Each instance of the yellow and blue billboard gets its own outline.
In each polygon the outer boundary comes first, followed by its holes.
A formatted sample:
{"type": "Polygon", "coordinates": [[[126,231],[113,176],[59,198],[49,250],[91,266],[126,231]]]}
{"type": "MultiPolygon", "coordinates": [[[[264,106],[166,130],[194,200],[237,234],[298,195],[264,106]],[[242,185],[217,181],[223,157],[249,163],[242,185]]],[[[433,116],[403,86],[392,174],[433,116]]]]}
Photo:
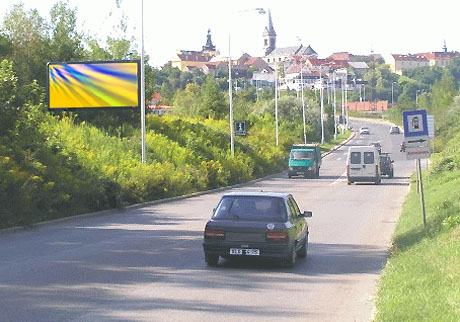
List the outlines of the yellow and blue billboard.
{"type": "Polygon", "coordinates": [[[57,63],[48,63],[48,105],[50,110],[57,109],[103,108],[135,108],[140,106],[140,61],[109,61],[87,62],[57,63]]]}

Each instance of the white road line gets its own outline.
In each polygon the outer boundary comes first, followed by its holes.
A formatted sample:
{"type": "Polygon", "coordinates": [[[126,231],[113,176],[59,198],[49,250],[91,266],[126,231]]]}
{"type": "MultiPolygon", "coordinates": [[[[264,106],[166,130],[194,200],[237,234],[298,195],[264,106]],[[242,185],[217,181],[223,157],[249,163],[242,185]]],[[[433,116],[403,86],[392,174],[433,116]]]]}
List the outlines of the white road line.
{"type": "Polygon", "coordinates": [[[344,172],[339,178],[332,183],[330,184],[332,185],[336,184],[340,182],[344,182],[347,181],[346,174],[348,173],[344,172]]]}

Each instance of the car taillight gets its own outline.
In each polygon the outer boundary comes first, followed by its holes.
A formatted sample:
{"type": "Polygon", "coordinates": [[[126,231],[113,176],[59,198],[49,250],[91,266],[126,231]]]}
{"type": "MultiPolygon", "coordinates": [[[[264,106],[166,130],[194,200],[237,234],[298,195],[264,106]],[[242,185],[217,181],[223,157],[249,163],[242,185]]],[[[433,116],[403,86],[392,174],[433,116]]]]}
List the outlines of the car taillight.
{"type": "Polygon", "coordinates": [[[350,167],[351,166],[347,165],[347,170],[346,168],[347,172],[347,177],[349,177],[349,173],[350,167]]]}
{"type": "Polygon", "coordinates": [[[204,238],[209,239],[225,239],[225,231],[219,230],[214,230],[206,229],[204,234],[204,238]]]}
{"type": "Polygon", "coordinates": [[[287,241],[288,239],[288,233],[285,231],[269,231],[267,232],[266,233],[266,239],[269,241],[280,242],[287,241]]]}
{"type": "Polygon", "coordinates": [[[376,174],[379,174],[379,167],[380,166],[376,165],[376,174]]]}

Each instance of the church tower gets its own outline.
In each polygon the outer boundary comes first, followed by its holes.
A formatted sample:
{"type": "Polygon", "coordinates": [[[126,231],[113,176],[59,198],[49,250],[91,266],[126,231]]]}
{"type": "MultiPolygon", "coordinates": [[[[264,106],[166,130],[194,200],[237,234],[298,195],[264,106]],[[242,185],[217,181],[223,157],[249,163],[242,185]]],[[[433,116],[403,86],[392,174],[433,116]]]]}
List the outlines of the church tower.
{"type": "Polygon", "coordinates": [[[265,56],[269,55],[276,47],[276,33],[273,26],[271,14],[270,9],[268,12],[269,19],[269,23],[267,28],[266,26],[263,35],[264,46],[263,46],[265,54],[265,56]]]}
{"type": "Polygon", "coordinates": [[[212,42],[211,37],[211,31],[212,30],[208,29],[207,40],[206,45],[201,49],[206,50],[212,51],[215,50],[215,47],[212,42]]]}
{"type": "Polygon", "coordinates": [[[206,45],[202,47],[202,53],[206,53],[214,56],[216,53],[216,48],[213,44],[211,38],[211,31],[212,30],[208,29],[206,45]]]}

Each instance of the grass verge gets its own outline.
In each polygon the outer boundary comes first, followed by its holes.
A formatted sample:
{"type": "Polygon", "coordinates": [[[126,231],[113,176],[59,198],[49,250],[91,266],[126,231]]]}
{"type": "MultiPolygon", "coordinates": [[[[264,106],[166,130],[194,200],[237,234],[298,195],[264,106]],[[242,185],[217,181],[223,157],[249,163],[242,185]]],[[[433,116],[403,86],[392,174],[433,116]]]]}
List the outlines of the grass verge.
{"type": "Polygon", "coordinates": [[[460,182],[460,170],[428,175],[424,184],[427,215],[427,229],[424,228],[421,213],[420,196],[416,193],[414,183],[407,198],[394,235],[394,242],[390,258],[385,268],[380,281],[376,304],[377,308],[376,321],[381,322],[399,321],[438,322],[460,321],[460,182]]]}
{"type": "Polygon", "coordinates": [[[349,138],[352,132],[351,130],[347,130],[344,134],[338,133],[337,138],[329,141],[324,144],[321,144],[321,148],[323,152],[327,152],[334,148],[337,145],[341,143],[349,138]]]}

